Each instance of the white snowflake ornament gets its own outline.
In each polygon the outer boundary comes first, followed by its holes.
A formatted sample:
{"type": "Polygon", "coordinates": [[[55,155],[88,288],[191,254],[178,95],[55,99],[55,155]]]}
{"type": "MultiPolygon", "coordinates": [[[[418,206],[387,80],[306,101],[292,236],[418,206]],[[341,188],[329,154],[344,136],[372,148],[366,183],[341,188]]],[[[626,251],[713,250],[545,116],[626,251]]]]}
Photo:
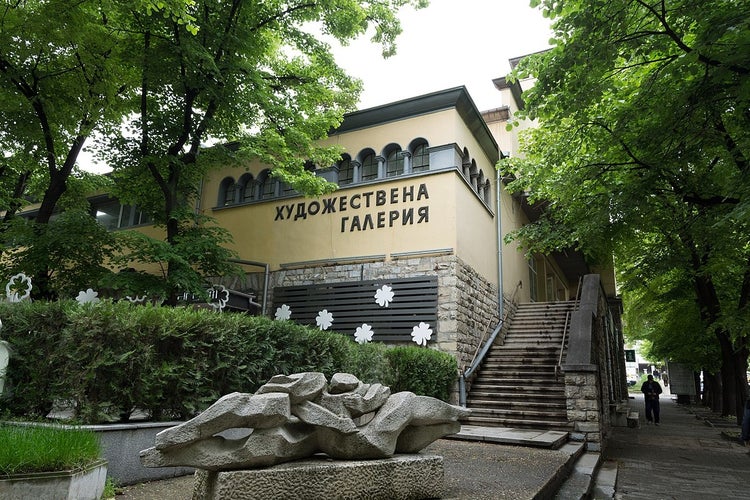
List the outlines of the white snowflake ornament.
{"type": "Polygon", "coordinates": [[[97,292],[90,288],[85,291],[80,291],[76,299],[80,304],[90,303],[95,304],[101,301],[98,297],[98,292],[97,292]]]}
{"type": "Polygon", "coordinates": [[[355,341],[361,344],[364,344],[372,341],[373,334],[372,327],[364,322],[361,327],[357,327],[354,335],[355,341]]]}
{"type": "Polygon", "coordinates": [[[9,302],[16,303],[29,298],[32,288],[31,279],[23,273],[19,273],[11,277],[5,288],[6,292],[6,297],[9,302]],[[21,295],[20,292],[24,292],[21,295]]]}
{"type": "Polygon", "coordinates": [[[377,290],[374,296],[376,303],[382,307],[388,307],[393,300],[394,294],[391,287],[387,285],[383,285],[380,289],[377,290]]]}
{"type": "Polygon", "coordinates": [[[316,318],[316,323],[320,330],[326,330],[332,326],[333,321],[333,317],[332,313],[328,312],[326,308],[318,313],[318,315],[316,318]]]}
{"type": "Polygon", "coordinates": [[[209,302],[209,305],[214,308],[214,310],[222,311],[226,305],[229,299],[229,292],[224,285],[216,285],[208,290],[209,296],[211,299],[215,299],[215,302],[209,302]]]}
{"type": "Polygon", "coordinates": [[[281,305],[283,306],[278,307],[275,313],[275,319],[280,321],[289,320],[291,316],[291,310],[289,306],[285,304],[281,305]]]}
{"type": "Polygon", "coordinates": [[[411,335],[414,342],[418,345],[426,346],[428,340],[430,340],[433,332],[429,324],[422,322],[418,326],[414,326],[411,335]]]}

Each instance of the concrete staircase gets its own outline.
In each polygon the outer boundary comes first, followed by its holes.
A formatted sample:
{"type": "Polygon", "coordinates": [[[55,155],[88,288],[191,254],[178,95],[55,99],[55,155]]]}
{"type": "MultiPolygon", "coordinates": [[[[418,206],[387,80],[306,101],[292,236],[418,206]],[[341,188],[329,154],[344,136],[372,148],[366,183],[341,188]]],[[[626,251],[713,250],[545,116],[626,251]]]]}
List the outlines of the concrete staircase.
{"type": "Polygon", "coordinates": [[[509,328],[504,339],[495,343],[490,350],[471,384],[467,399],[467,406],[473,413],[461,423],[467,425],[493,427],[527,428],[566,431],[573,430],[567,419],[564,381],[563,377],[556,377],[556,367],[560,358],[560,352],[567,315],[574,309],[574,301],[560,302],[520,304],[509,322],[509,328]]]}

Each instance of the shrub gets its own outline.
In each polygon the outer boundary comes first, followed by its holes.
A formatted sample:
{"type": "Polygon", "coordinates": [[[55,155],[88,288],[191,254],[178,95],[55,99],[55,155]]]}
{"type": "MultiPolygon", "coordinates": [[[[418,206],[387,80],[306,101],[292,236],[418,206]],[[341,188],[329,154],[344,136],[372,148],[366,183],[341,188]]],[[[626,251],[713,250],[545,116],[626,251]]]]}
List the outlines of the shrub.
{"type": "Polygon", "coordinates": [[[393,373],[386,357],[386,352],[389,348],[385,344],[379,343],[367,343],[362,345],[351,342],[349,355],[344,366],[341,371],[354,374],[362,381],[366,383],[373,383],[377,382],[390,387],[394,381],[393,373]]]}
{"type": "Polygon", "coordinates": [[[274,375],[317,370],[329,377],[337,372],[350,372],[365,382],[379,382],[391,387],[393,392],[404,390],[448,400],[456,377],[456,363],[451,356],[433,350],[415,347],[389,348],[381,344],[357,345],[350,336],[323,331],[286,321],[186,308],[165,308],[106,302],[82,305],[69,302],[0,304],[0,316],[5,324],[1,335],[11,344],[12,353],[6,381],[8,390],[0,403],[11,415],[45,417],[55,403],[69,403],[76,411],[77,419],[84,423],[106,422],[115,419],[128,420],[134,409],[148,410],[154,420],[191,418],[225,394],[233,392],[253,392],[274,375]]]}
{"type": "Polygon", "coordinates": [[[391,385],[391,392],[410,391],[416,394],[433,397],[448,402],[457,378],[458,367],[455,358],[448,354],[439,351],[412,346],[408,347],[395,347],[386,351],[386,356],[393,374],[393,381],[391,385]]]}
{"type": "Polygon", "coordinates": [[[0,336],[11,344],[12,352],[6,374],[6,389],[4,395],[3,406],[12,413],[38,417],[44,417],[52,408],[55,401],[69,399],[70,394],[57,376],[64,365],[65,359],[60,346],[62,342],[62,326],[66,321],[67,312],[65,303],[23,302],[18,304],[0,303],[0,317],[4,323],[0,336]]]}
{"type": "Polygon", "coordinates": [[[0,476],[25,473],[46,472],[77,469],[85,466],[100,458],[101,450],[98,436],[93,432],[82,429],[64,428],[57,426],[32,426],[0,425],[0,442],[4,443],[0,448],[0,476]]]}

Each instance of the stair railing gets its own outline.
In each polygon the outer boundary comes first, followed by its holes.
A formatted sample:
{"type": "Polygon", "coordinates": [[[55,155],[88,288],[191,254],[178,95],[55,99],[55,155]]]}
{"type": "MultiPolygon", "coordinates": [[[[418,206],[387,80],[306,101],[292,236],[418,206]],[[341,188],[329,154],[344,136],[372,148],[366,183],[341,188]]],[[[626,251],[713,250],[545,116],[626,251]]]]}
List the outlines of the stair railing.
{"type": "Polygon", "coordinates": [[[555,367],[555,380],[558,380],[559,376],[562,366],[562,360],[567,333],[570,315],[570,311],[566,311],[566,316],[561,344],[559,357],[557,365],[555,367]]]}
{"type": "MultiPolygon", "coordinates": [[[[459,406],[466,407],[467,394],[466,393],[466,381],[480,365],[494,343],[504,324],[508,316],[508,310],[506,309],[498,325],[493,331],[489,338],[475,355],[468,369],[461,373],[459,379],[459,406]]],[[[511,304],[515,303],[516,295],[523,282],[519,282],[516,286],[510,301],[511,304]]]]}
{"type": "MultiPolygon", "coordinates": [[[[555,367],[555,380],[558,380],[560,372],[562,371],[562,358],[564,353],[565,345],[567,334],[570,318],[570,311],[566,311],[566,316],[561,344],[559,357],[557,365],[555,367]]],[[[578,308],[580,294],[581,292],[582,281],[582,277],[579,277],[575,298],[574,310],[578,308]]]]}

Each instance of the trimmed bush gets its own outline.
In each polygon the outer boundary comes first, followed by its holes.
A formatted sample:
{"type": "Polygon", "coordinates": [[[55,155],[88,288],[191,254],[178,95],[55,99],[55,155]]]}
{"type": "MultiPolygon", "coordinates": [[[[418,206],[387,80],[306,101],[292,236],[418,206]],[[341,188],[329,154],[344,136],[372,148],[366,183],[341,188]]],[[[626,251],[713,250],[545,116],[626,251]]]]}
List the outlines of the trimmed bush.
{"type": "Polygon", "coordinates": [[[433,350],[415,347],[387,347],[381,344],[356,344],[351,337],[299,325],[293,322],[186,308],[163,308],[105,301],[95,305],[69,302],[0,304],[0,313],[4,326],[1,337],[10,343],[12,351],[1,407],[13,416],[44,417],[56,402],[75,407],[78,422],[88,423],[127,420],[135,409],[147,410],[154,420],[187,419],[203,410],[223,395],[233,392],[254,392],[274,374],[311,371],[323,372],[328,378],[336,372],[352,372],[366,383],[379,382],[391,387],[393,392],[404,390],[448,400],[457,374],[456,362],[451,356],[433,350]]]}
{"type": "Polygon", "coordinates": [[[458,369],[456,359],[448,354],[439,351],[412,346],[408,347],[397,347],[386,351],[386,356],[393,374],[393,381],[391,385],[392,392],[409,391],[419,395],[430,396],[448,402],[457,378],[458,369]]]}

